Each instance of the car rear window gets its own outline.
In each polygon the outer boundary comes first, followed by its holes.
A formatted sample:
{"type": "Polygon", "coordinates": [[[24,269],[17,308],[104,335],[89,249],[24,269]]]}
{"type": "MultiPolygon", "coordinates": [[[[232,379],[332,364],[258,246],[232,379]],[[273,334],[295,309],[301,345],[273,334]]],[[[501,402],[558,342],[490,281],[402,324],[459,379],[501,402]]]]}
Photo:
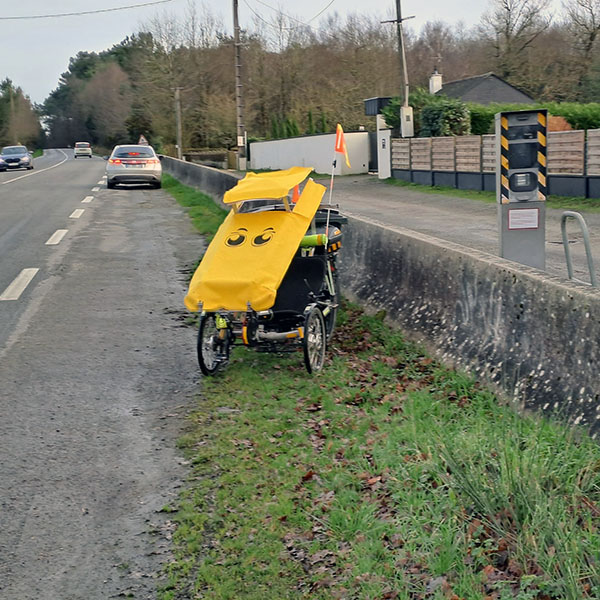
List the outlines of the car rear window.
{"type": "Polygon", "coordinates": [[[80,143],[76,143],[75,146],[77,148],[89,148],[90,146],[90,144],[86,142],[78,142],[80,143]]]}
{"type": "Polygon", "coordinates": [[[147,147],[137,147],[135,148],[121,148],[114,151],[113,158],[153,158],[155,155],[152,149],[147,147]]]}

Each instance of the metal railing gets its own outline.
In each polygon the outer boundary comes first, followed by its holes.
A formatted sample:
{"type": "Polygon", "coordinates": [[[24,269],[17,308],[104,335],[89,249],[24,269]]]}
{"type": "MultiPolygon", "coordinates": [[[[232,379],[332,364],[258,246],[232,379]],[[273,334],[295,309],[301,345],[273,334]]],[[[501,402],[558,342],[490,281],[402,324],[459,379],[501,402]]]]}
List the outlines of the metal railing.
{"type": "Polygon", "coordinates": [[[562,241],[565,253],[567,268],[568,278],[579,283],[589,284],[573,277],[573,269],[566,227],[567,220],[570,218],[576,219],[578,221],[583,234],[584,243],[590,277],[589,285],[595,288],[598,287],[591,250],[588,228],[582,215],[573,211],[566,211],[562,213],[561,221],[562,241]]]}

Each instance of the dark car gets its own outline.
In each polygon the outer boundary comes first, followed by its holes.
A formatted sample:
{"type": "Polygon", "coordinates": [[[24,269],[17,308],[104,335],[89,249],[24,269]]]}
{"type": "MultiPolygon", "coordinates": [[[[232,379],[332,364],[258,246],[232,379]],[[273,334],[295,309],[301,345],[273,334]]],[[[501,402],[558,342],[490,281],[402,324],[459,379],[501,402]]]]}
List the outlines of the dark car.
{"type": "Polygon", "coordinates": [[[15,145],[17,146],[9,146],[3,147],[1,152],[0,157],[5,164],[7,168],[18,168],[33,169],[34,167],[32,155],[25,146],[15,145]]]}

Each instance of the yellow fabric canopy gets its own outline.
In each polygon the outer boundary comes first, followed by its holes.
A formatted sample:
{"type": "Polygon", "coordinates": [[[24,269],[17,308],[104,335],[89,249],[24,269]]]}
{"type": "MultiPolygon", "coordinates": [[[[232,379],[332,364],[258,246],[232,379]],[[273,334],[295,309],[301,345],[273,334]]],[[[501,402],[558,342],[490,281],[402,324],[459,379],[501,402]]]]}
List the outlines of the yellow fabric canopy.
{"type": "Polygon", "coordinates": [[[240,202],[247,200],[264,199],[277,199],[282,198],[288,194],[294,187],[304,181],[312,171],[313,169],[309,167],[294,167],[285,170],[263,173],[256,173],[250,172],[232,188],[224,194],[223,203],[230,204],[240,202]]]}
{"type": "MultiPolygon", "coordinates": [[[[269,211],[242,213],[231,211],[222,224],[207,250],[191,281],[185,300],[186,307],[193,312],[197,311],[201,302],[201,309],[205,311],[227,310],[232,311],[246,311],[249,305],[255,311],[267,310],[274,305],[278,288],[321,202],[325,187],[309,179],[292,211],[269,211]]],[[[282,182],[277,180],[277,172],[256,175],[251,173],[227,194],[234,195],[232,203],[250,199],[247,184],[243,193],[231,194],[246,181],[251,181],[253,198],[281,197],[287,194],[289,190],[307,177],[311,170],[297,167],[282,172],[282,182]],[[262,189],[258,182],[264,182],[262,189]],[[302,171],[303,177],[298,179],[302,171]]]]}

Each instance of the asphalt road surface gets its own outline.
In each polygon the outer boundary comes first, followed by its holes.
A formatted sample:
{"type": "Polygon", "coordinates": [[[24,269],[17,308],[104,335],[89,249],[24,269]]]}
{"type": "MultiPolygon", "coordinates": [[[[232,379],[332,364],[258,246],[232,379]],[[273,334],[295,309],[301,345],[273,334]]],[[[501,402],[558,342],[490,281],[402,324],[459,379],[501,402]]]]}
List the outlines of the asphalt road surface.
{"type": "MultiPolygon", "coordinates": [[[[332,203],[338,203],[342,212],[366,217],[384,225],[402,227],[498,256],[499,241],[496,204],[461,198],[427,193],[404,187],[390,185],[380,181],[373,174],[335,178],[332,203]]],[[[546,273],[564,279],[568,278],[560,224],[563,210],[546,209],[546,273]]],[[[575,278],[586,282],[590,281],[582,234],[578,225],[570,220],[567,225],[575,278]]],[[[600,213],[587,213],[581,211],[587,223],[597,275],[600,280],[600,213]]]]}
{"type": "Polygon", "coordinates": [[[159,566],[169,561],[171,524],[160,509],[174,499],[187,471],[175,445],[192,405],[199,375],[195,356],[195,330],[182,324],[186,277],[183,271],[199,256],[201,240],[178,205],[164,192],[143,187],[107,190],[103,180],[104,160],[74,160],[69,150],[52,150],[35,160],[35,170],[0,172],[0,598],[4,600],[103,600],[120,597],[155,598],[159,566]]]}

